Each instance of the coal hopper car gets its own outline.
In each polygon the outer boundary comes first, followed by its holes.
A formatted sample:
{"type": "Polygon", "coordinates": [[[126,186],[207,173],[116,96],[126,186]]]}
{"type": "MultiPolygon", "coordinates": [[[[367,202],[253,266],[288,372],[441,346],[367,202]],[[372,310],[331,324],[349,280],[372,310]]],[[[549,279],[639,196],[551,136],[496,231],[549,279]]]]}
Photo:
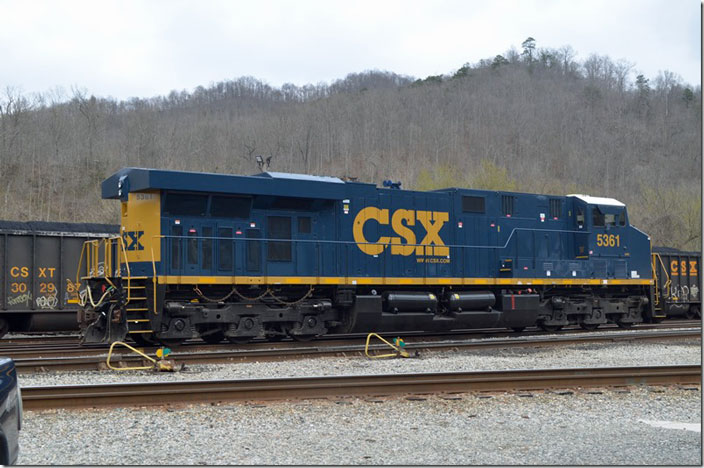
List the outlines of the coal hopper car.
{"type": "Polygon", "coordinates": [[[653,299],[655,309],[660,317],[683,317],[688,319],[701,318],[701,302],[702,280],[700,271],[701,267],[701,252],[686,251],[665,247],[652,247],[652,261],[655,281],[653,299]]]}
{"type": "Polygon", "coordinates": [[[33,332],[78,331],[76,316],[79,300],[79,287],[76,281],[76,272],[84,242],[91,239],[107,238],[118,234],[118,225],[80,223],[31,222],[0,221],[0,337],[9,332],[33,332]]]}

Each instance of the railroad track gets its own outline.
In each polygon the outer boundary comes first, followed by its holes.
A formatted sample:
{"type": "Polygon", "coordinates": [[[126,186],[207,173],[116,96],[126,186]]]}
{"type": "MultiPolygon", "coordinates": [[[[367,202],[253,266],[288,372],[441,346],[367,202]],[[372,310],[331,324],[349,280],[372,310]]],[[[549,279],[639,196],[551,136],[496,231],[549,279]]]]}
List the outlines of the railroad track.
{"type": "Polygon", "coordinates": [[[535,391],[553,389],[611,387],[642,385],[699,385],[701,381],[701,366],[660,366],[654,367],[593,368],[437,373],[318,377],[216,381],[200,381],[57,386],[47,387],[22,387],[23,408],[30,410],[91,407],[160,405],[251,400],[255,401],[322,398],[365,395],[376,396],[432,394],[451,394],[474,392],[535,391]]]}
{"type": "MultiPolygon", "coordinates": [[[[11,356],[15,353],[22,352],[30,353],[41,351],[47,353],[53,351],[57,353],[89,354],[93,352],[97,353],[108,349],[108,345],[98,344],[80,345],[79,335],[39,335],[35,336],[7,337],[0,340],[0,356],[11,356]]],[[[575,326],[556,332],[545,332],[535,327],[531,327],[521,333],[511,332],[503,328],[468,330],[436,333],[420,332],[379,333],[383,336],[390,337],[401,335],[405,338],[418,337],[433,339],[452,337],[458,339],[501,337],[514,337],[527,336],[587,334],[594,331],[587,331],[575,326]]],[[[291,339],[286,339],[281,343],[268,342],[263,340],[253,340],[250,344],[240,345],[229,344],[211,345],[206,344],[197,339],[184,342],[178,349],[207,348],[225,347],[230,349],[264,345],[271,346],[294,343],[291,339]]],[[[673,320],[658,324],[638,324],[630,330],[657,330],[681,328],[701,327],[701,320],[673,320]]],[[[340,334],[324,336],[315,340],[314,343],[344,340],[365,339],[365,334],[340,334]]],[[[597,332],[616,330],[624,330],[613,324],[608,324],[598,328],[597,332]]],[[[147,348],[150,352],[153,348],[147,348]]]]}
{"type": "MultiPolygon", "coordinates": [[[[33,336],[22,336],[16,337],[10,336],[0,339],[0,355],[6,355],[11,352],[21,350],[68,350],[76,349],[89,350],[108,349],[108,345],[100,344],[80,345],[80,337],[76,335],[39,335],[33,336]]],[[[471,330],[460,330],[448,332],[421,332],[417,331],[393,333],[389,332],[379,333],[383,336],[392,337],[400,334],[406,337],[455,337],[460,338],[513,337],[529,335],[579,334],[590,333],[594,331],[586,331],[576,326],[570,326],[558,332],[545,332],[536,327],[530,327],[521,333],[511,332],[504,328],[477,329],[471,330]]],[[[701,327],[701,320],[671,320],[657,324],[637,324],[630,330],[659,330],[663,329],[701,327]]],[[[366,334],[339,334],[335,335],[328,335],[318,338],[314,342],[321,342],[348,339],[366,338],[366,334]]],[[[207,345],[198,339],[185,341],[179,348],[198,346],[219,346],[217,345],[207,345]]],[[[275,343],[256,339],[248,344],[242,345],[224,344],[231,348],[237,346],[249,346],[263,344],[275,345],[275,343]]],[[[614,324],[600,326],[596,331],[623,330],[614,324]]],[[[283,343],[292,343],[291,339],[284,339],[283,343]]]]}
{"type": "MultiPolygon", "coordinates": [[[[588,333],[541,336],[518,336],[510,338],[460,339],[451,340],[421,337],[420,341],[408,340],[406,349],[410,354],[454,350],[470,351],[484,349],[527,347],[549,347],[588,343],[604,343],[636,341],[689,340],[701,338],[701,328],[625,331],[611,331],[604,333],[588,333]]],[[[261,361],[277,361],[308,358],[343,356],[363,356],[365,352],[364,339],[350,340],[328,340],[309,343],[264,343],[235,348],[231,346],[222,347],[204,346],[183,348],[171,354],[169,358],[185,365],[261,361]]],[[[106,350],[101,348],[96,350],[74,349],[63,351],[24,352],[20,351],[7,353],[14,359],[18,373],[64,370],[93,370],[106,369],[106,350]]],[[[130,367],[148,365],[144,359],[124,348],[117,348],[110,362],[117,367],[130,367]]],[[[369,348],[371,353],[388,353],[391,349],[376,341],[369,348]]],[[[149,354],[155,354],[153,348],[149,354]]]]}

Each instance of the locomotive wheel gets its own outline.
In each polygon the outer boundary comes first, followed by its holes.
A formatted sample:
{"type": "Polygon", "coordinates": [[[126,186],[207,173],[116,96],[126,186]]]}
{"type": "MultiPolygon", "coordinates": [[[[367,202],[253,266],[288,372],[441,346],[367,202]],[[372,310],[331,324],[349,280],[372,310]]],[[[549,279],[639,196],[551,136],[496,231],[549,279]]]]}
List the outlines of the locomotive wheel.
{"type": "Polygon", "coordinates": [[[692,320],[696,318],[700,318],[700,312],[698,307],[696,306],[692,306],[687,309],[687,310],[684,315],[687,320],[692,320]]]}
{"type": "Polygon", "coordinates": [[[288,330],[287,326],[280,325],[282,326],[274,326],[275,328],[265,330],[265,336],[266,340],[273,342],[278,342],[283,340],[287,336],[288,330]],[[276,333],[280,331],[282,333],[276,333]]]}
{"type": "Polygon", "coordinates": [[[560,330],[564,327],[561,325],[551,325],[539,324],[539,327],[543,330],[547,332],[555,332],[560,330]]]}
{"type": "Polygon", "coordinates": [[[316,338],[317,335],[313,334],[300,335],[296,335],[290,334],[292,335],[288,335],[294,340],[300,342],[307,342],[311,341],[316,338]]]}
{"type": "Polygon", "coordinates": [[[591,324],[583,323],[584,322],[580,323],[580,327],[584,330],[589,330],[587,331],[596,330],[599,326],[601,324],[595,323],[591,324]]]}
{"type": "Polygon", "coordinates": [[[143,334],[141,333],[139,334],[134,333],[129,335],[130,337],[137,345],[147,347],[159,345],[157,341],[153,336],[153,334],[143,334]]]}
{"type": "Polygon", "coordinates": [[[303,322],[297,322],[294,327],[293,327],[288,330],[288,334],[293,340],[301,342],[307,342],[315,339],[318,333],[310,333],[316,330],[316,328],[319,323],[319,318],[312,316],[303,318],[303,322]],[[292,330],[296,330],[297,333],[292,333],[292,330]],[[299,333],[308,331],[309,333],[299,333]]]}
{"type": "MultiPolygon", "coordinates": [[[[616,323],[619,328],[627,329],[633,327],[633,323],[629,322],[623,322],[619,320],[616,320],[616,323]]],[[[653,323],[659,323],[657,322],[653,321],[655,322],[653,323]]]]}
{"type": "Polygon", "coordinates": [[[207,343],[210,344],[217,344],[223,341],[224,337],[224,333],[221,331],[217,331],[219,332],[211,333],[200,337],[207,343]]]}
{"type": "Polygon", "coordinates": [[[245,344],[251,341],[252,337],[246,336],[238,337],[228,336],[227,339],[230,343],[235,344],[245,344]]]}
{"type": "Polygon", "coordinates": [[[223,341],[225,337],[223,330],[217,328],[203,328],[199,330],[200,338],[204,341],[209,344],[217,344],[223,341]]]}
{"type": "Polygon", "coordinates": [[[185,340],[180,338],[176,338],[174,339],[161,339],[159,340],[160,344],[166,347],[173,348],[180,346],[185,340]]]}

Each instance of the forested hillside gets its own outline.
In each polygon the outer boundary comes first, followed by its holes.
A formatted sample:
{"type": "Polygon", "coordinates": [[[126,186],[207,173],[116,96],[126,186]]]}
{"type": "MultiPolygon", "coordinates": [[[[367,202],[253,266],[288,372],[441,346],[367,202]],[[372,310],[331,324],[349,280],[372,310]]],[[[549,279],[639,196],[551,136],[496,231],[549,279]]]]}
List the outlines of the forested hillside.
{"type": "Polygon", "coordinates": [[[247,174],[259,172],[254,156],[271,157],[271,170],[351,177],[379,184],[386,178],[403,181],[403,187],[423,189],[456,186],[557,194],[580,193],[617,198],[629,205],[631,222],[651,235],[656,244],[697,250],[701,243],[701,87],[687,86],[676,74],[665,71],[652,78],[636,74],[634,64],[594,55],[579,63],[572,48],[539,49],[529,37],[521,51],[512,50],[446,74],[419,79],[376,71],[353,74],[332,84],[272,87],[249,76],[154,98],[123,101],[94,97],[80,88],[31,96],[8,88],[0,98],[0,219],[117,222],[119,209],[115,202],[100,201],[100,181],[121,167],[132,166],[247,174]]]}

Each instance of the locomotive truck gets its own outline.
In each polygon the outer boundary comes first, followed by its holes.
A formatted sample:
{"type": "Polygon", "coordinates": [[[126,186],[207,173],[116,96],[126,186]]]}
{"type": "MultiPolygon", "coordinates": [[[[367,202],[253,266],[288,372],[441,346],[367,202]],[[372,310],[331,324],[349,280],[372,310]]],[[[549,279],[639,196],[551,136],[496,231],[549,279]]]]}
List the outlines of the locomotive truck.
{"type": "Polygon", "coordinates": [[[519,330],[534,325],[553,331],[574,323],[589,330],[612,321],[622,327],[666,317],[663,308],[654,306],[653,264],[649,236],[630,224],[627,207],[615,199],[577,194],[562,196],[452,188],[429,191],[402,190],[395,183],[384,187],[332,177],[268,172],[250,176],[134,168],[124,168],[102,182],[102,197],[121,202],[120,236],[85,242],[81,281],[85,289],[78,315],[84,343],[109,342],[130,337],[139,343],[161,343],[173,346],[195,336],[212,343],[226,339],[237,344],[256,338],[308,340],[324,334],[379,331],[442,330],[501,327],[519,330]]]}

